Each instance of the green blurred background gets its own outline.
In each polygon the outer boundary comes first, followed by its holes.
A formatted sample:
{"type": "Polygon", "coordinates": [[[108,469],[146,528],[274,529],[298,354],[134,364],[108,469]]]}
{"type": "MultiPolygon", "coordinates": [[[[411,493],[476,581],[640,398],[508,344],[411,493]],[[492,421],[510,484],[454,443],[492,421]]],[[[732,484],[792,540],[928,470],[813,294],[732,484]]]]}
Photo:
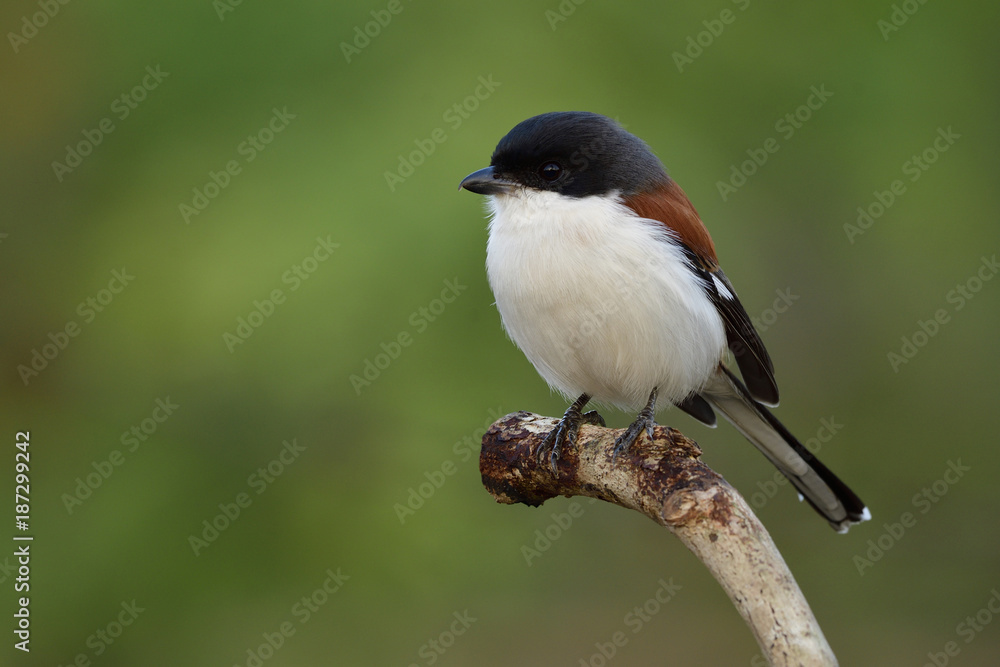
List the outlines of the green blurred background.
{"type": "MultiPolygon", "coordinates": [[[[476,461],[482,429],[500,414],[522,409],[558,416],[565,408],[502,332],[484,273],[486,227],[482,198],[456,190],[462,176],[487,164],[496,141],[521,119],[548,110],[587,109],[611,115],[647,141],[685,189],[713,233],[724,266],[773,355],[784,400],[777,415],[804,440],[837,431],[820,456],[868,502],[875,519],[839,537],[785,486],[768,498],[772,467],[729,426],[707,431],[676,410],[659,416],[701,443],[707,461],[755,503],[844,665],[922,665],[935,653],[955,665],[991,664],[1000,654],[1000,628],[988,606],[1000,581],[997,507],[997,376],[1000,284],[987,260],[998,252],[997,8],[979,3],[902,3],[891,31],[892,3],[569,3],[177,3],[74,2],[58,5],[15,0],[1,6],[0,234],[3,459],[0,486],[12,528],[15,432],[31,430],[31,655],[13,649],[13,543],[0,553],[5,664],[184,665],[601,665],[599,647],[621,630],[627,641],[606,664],[760,665],[755,643],[720,588],[682,545],[649,520],[616,507],[560,498],[537,509],[496,505],[481,485],[476,461]],[[780,148],[724,201],[717,185],[772,136],[780,148]],[[907,189],[862,234],[844,231],[898,178],[907,189]],[[958,136],[914,182],[904,165],[949,129],[958,136]],[[790,135],[779,122],[808,101],[813,85],[833,94],[790,135]],[[632,610],[654,596],[662,580],[682,588],[637,629],[632,610]],[[181,213],[213,179],[223,186],[196,216],[181,213]],[[412,174],[386,182],[432,135],[412,174]],[[528,563],[524,553],[547,530],[558,538],[528,563]],[[912,359],[893,368],[887,354],[903,352],[904,336],[916,345],[912,359]],[[932,337],[914,334],[941,309],[945,316],[932,337]],[[240,317],[261,324],[236,344],[240,317]],[[552,516],[572,510],[578,515],[564,531],[552,516]],[[458,285],[451,303],[437,302],[448,281],[458,285]],[[34,350],[53,357],[29,374],[34,350]],[[321,591],[330,569],[340,589],[321,591]],[[123,289],[112,272],[134,276],[123,289]]],[[[623,426],[632,416],[604,410],[611,426],[623,426]]]]}

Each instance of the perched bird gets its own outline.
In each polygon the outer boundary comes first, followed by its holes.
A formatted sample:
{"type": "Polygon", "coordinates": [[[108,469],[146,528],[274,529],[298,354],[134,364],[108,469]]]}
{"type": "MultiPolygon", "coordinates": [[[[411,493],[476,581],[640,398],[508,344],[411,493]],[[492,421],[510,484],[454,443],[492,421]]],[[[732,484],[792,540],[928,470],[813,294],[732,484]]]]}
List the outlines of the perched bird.
{"type": "Polygon", "coordinates": [[[804,498],[839,532],[871,517],[863,502],[788,431],[766,407],[779,403],[771,359],[718,261],[712,239],[691,202],[646,144],[607,117],[590,112],[553,112],[532,117],[516,125],[497,145],[489,166],[467,176],[459,187],[486,196],[491,215],[487,255],[488,277],[505,330],[549,385],[574,402],[545,441],[542,452],[555,470],[561,446],[575,440],[581,422],[604,423],[596,412],[581,413],[589,401],[640,412],[616,443],[615,455],[631,446],[645,431],[651,438],[657,402],[674,405],[710,427],[716,425],[715,410],[721,413],[790,480],[804,498]],[[723,364],[727,346],[738,365],[743,381],[723,364]]]}

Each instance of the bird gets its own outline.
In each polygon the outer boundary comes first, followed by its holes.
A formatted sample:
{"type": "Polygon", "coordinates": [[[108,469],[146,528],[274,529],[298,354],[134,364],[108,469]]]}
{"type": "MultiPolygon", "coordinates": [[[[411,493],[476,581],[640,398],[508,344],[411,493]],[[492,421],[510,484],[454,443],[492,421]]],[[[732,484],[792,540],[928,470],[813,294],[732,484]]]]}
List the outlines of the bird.
{"type": "Polygon", "coordinates": [[[605,424],[598,412],[582,412],[589,401],[639,414],[614,443],[613,460],[645,434],[652,439],[657,407],[674,405],[705,425],[715,427],[717,411],[768,458],[838,533],[872,517],[868,509],[853,491],[806,449],[770,411],[780,401],[772,360],[718,260],[713,240],[692,203],[647,144],[607,116],[583,110],[542,113],[518,123],[498,142],[488,166],[463,178],[459,188],[485,196],[488,211],[487,276],[505,332],[548,384],[573,403],[544,440],[539,454],[556,472],[561,448],[575,442],[581,423],[605,424]],[[725,364],[731,353],[742,379],[725,364]]]}

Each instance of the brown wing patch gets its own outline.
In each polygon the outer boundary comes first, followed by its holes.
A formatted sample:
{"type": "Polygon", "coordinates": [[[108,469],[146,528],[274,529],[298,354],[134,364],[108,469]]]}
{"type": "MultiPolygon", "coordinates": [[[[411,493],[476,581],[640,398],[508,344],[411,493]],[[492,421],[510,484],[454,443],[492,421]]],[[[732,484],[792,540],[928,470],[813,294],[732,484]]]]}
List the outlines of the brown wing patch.
{"type": "Polygon", "coordinates": [[[680,187],[673,180],[669,180],[653,191],[626,196],[622,201],[640,217],[659,221],[671,229],[678,239],[695,253],[706,270],[714,270],[718,265],[713,241],[693,205],[680,187]]]}
{"type": "Polygon", "coordinates": [[[757,400],[768,405],[776,405],[778,401],[778,390],[774,379],[772,362],[750,319],[739,301],[735,291],[719,266],[712,239],[693,206],[679,185],[670,180],[654,190],[624,197],[624,203],[638,215],[664,224],[685,249],[694,271],[702,277],[703,286],[715,305],[724,322],[728,343],[751,394],[757,400]]]}

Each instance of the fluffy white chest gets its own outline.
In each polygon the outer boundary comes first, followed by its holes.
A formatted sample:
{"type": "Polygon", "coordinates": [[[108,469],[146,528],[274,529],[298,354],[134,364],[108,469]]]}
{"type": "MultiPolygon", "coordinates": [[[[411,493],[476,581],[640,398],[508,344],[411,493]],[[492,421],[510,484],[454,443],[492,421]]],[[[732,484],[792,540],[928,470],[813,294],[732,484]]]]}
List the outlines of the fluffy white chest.
{"type": "Polygon", "coordinates": [[[687,266],[682,252],[670,239],[661,224],[638,218],[614,196],[571,199],[553,193],[521,190],[515,194],[489,197],[492,214],[487,255],[488,278],[506,331],[547,382],[571,400],[586,392],[599,402],[634,411],[644,405],[653,386],[658,387],[663,407],[701,389],[721,361],[725,347],[724,325],[716,309],[687,266]]]}

